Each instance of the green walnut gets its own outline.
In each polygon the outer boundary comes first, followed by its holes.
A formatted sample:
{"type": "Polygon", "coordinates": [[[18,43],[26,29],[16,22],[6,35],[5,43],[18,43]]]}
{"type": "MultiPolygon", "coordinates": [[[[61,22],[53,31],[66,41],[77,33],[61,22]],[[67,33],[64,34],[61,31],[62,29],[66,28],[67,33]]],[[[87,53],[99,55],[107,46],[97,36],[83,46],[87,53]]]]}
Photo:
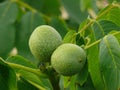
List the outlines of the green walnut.
{"type": "Polygon", "coordinates": [[[57,72],[60,74],[64,75],[65,76],[71,76],[80,72],[80,71],[83,67],[85,63],[86,59],[86,54],[84,50],[80,47],[78,45],[66,43],[67,44],[63,44],[58,47],[53,53],[51,57],[51,62],[52,66],[56,71],[57,72]]]}
{"type": "Polygon", "coordinates": [[[51,55],[56,48],[60,45],[62,44],[62,39],[60,35],[53,27],[46,25],[40,25],[42,26],[38,26],[32,33],[29,39],[29,45],[31,52],[35,58],[37,58],[39,61],[44,62],[50,61],[50,59],[51,55]]]}

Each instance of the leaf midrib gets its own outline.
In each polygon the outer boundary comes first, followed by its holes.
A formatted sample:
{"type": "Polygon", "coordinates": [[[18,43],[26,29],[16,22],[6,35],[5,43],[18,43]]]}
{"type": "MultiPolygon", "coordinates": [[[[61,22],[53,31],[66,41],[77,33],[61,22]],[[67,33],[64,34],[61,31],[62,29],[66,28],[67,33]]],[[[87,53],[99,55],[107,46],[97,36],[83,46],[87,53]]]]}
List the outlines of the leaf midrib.
{"type": "Polygon", "coordinates": [[[104,41],[105,43],[111,56],[112,58],[112,60],[116,69],[117,69],[117,64],[116,64],[114,56],[112,50],[111,51],[109,43],[106,36],[104,39],[104,41]]]}
{"type": "Polygon", "coordinates": [[[115,77],[117,81],[118,79],[117,80],[118,76],[117,67],[117,62],[116,64],[115,60],[112,50],[110,48],[109,41],[107,39],[107,35],[104,39],[104,41],[107,47],[110,54],[112,58],[112,60],[114,64],[115,70],[114,68],[115,72],[115,76],[116,75],[115,77]]]}

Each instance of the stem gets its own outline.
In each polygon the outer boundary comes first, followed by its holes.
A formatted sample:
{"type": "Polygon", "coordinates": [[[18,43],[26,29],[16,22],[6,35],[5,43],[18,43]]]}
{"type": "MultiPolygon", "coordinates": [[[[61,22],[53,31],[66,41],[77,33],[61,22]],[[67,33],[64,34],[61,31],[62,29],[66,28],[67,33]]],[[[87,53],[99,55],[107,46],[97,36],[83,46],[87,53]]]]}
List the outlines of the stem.
{"type": "Polygon", "coordinates": [[[54,73],[50,75],[49,78],[50,81],[53,87],[53,90],[60,90],[59,83],[59,78],[56,77],[56,75],[54,75],[54,73]]]}
{"type": "Polygon", "coordinates": [[[42,13],[40,13],[39,11],[32,7],[28,4],[20,0],[12,0],[10,1],[15,2],[20,5],[24,7],[25,8],[26,8],[34,13],[38,12],[44,17],[42,18],[44,18],[49,21],[50,21],[50,18],[42,13]]]}
{"type": "Polygon", "coordinates": [[[36,13],[38,11],[29,5],[20,0],[10,0],[14,2],[15,2],[24,7],[28,9],[34,13],[36,13]]]}
{"type": "Polygon", "coordinates": [[[87,49],[97,44],[102,40],[100,39],[91,44],[85,47],[85,49],[87,49]]]}
{"type": "Polygon", "coordinates": [[[47,72],[46,73],[49,77],[49,79],[53,87],[53,90],[60,90],[59,83],[59,77],[58,73],[56,73],[52,66],[48,66],[47,68],[47,72]]]}
{"type": "Polygon", "coordinates": [[[100,18],[105,14],[111,10],[112,9],[116,7],[119,7],[117,6],[113,4],[112,3],[111,7],[110,7],[103,12],[104,13],[99,14],[96,18],[96,20],[100,18]]]}
{"type": "Polygon", "coordinates": [[[86,30],[90,25],[94,23],[94,21],[98,20],[100,18],[107,13],[113,8],[116,7],[120,7],[118,6],[120,5],[116,4],[113,3],[109,8],[104,11],[95,18],[91,20],[87,23],[88,24],[84,26],[77,34],[79,34],[86,30]]]}
{"type": "MultiPolygon", "coordinates": [[[[87,49],[99,43],[100,43],[101,39],[98,40],[89,45],[84,48],[87,49]]],[[[120,31],[112,34],[113,36],[114,34],[114,36],[118,34],[120,34],[120,31]]]]}
{"type": "Polygon", "coordinates": [[[90,20],[89,24],[88,22],[87,25],[86,25],[76,34],[79,34],[86,30],[90,25],[94,23],[94,20],[90,20]]]}
{"type": "Polygon", "coordinates": [[[18,64],[7,62],[6,63],[12,67],[17,69],[21,69],[35,74],[41,77],[45,78],[49,77],[48,76],[42,73],[41,73],[39,69],[35,69],[24,66],[18,64]]]}

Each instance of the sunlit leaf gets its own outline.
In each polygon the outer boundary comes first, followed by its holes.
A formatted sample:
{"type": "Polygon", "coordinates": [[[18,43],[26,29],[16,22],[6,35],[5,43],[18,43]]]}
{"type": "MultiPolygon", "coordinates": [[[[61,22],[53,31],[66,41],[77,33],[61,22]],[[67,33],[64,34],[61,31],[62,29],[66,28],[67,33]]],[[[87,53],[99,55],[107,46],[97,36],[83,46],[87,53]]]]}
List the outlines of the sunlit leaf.
{"type": "Polygon", "coordinates": [[[111,4],[109,5],[100,12],[101,13],[98,13],[103,15],[98,19],[101,20],[107,20],[111,21],[120,26],[120,21],[119,23],[120,19],[120,8],[116,6],[113,5],[115,4],[111,4]],[[108,11],[107,13],[103,14],[104,12],[108,11]]]}
{"type": "Polygon", "coordinates": [[[69,77],[61,76],[60,78],[60,82],[61,90],[65,89],[70,90],[75,90],[75,88],[76,76],[73,76],[69,77]]]}
{"type": "MultiPolygon", "coordinates": [[[[101,76],[99,65],[99,55],[98,44],[95,45],[87,49],[87,53],[88,57],[87,55],[88,61],[88,70],[90,73],[91,78],[94,85],[97,90],[104,90],[104,84],[102,79],[101,76]]],[[[95,35],[92,29],[91,31],[91,37],[90,35],[91,39],[91,42],[95,42],[96,40],[95,35]]]]}
{"type": "Polygon", "coordinates": [[[68,32],[65,36],[63,40],[64,43],[75,43],[76,37],[76,32],[73,30],[72,30],[68,31],[68,32]]]}
{"type": "Polygon", "coordinates": [[[15,56],[11,56],[6,59],[7,62],[9,62],[21,65],[26,66],[32,68],[37,68],[33,63],[21,56],[17,55],[15,56]]]}
{"type": "Polygon", "coordinates": [[[114,31],[110,33],[114,34],[112,33],[119,33],[115,35],[114,35],[118,41],[120,45],[120,31],[114,31]]]}

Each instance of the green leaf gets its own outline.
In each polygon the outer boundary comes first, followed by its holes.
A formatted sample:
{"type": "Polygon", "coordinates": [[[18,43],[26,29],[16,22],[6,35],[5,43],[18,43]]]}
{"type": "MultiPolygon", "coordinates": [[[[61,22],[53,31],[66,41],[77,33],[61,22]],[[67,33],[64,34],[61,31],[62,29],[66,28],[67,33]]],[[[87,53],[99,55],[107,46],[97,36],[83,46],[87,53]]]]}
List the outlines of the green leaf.
{"type": "Polygon", "coordinates": [[[0,43],[1,41],[0,48],[0,56],[4,57],[5,59],[7,55],[10,51],[11,51],[14,46],[15,38],[15,30],[14,23],[16,20],[18,13],[18,8],[16,4],[17,3],[15,3],[11,1],[6,1],[0,4],[0,43]]]}
{"type": "Polygon", "coordinates": [[[76,83],[77,83],[82,86],[87,80],[89,72],[88,74],[88,64],[86,63],[82,70],[76,75],[76,83]]]}
{"type": "Polygon", "coordinates": [[[85,42],[85,41],[83,37],[82,36],[81,37],[79,33],[76,37],[76,44],[80,46],[86,43],[85,42]]]}
{"type": "Polygon", "coordinates": [[[26,66],[31,68],[35,68],[36,69],[37,68],[33,63],[21,56],[17,55],[15,56],[11,56],[6,59],[7,62],[9,62],[21,65],[26,66]]]}
{"type": "Polygon", "coordinates": [[[71,77],[62,76],[62,75],[58,78],[60,78],[59,81],[60,90],[65,90],[63,89],[69,90],[68,87],[69,86],[71,77]]]}
{"type": "Polygon", "coordinates": [[[29,59],[30,60],[31,60],[36,63],[37,62],[33,57],[29,49],[28,43],[29,39],[30,36],[33,31],[36,27],[40,25],[45,24],[44,20],[40,15],[39,13],[26,12],[21,19],[21,20],[18,24],[17,30],[16,41],[16,46],[18,50],[18,54],[24,56],[24,57],[29,59]]]}
{"type": "Polygon", "coordinates": [[[117,39],[120,45],[120,33],[118,32],[120,31],[113,31],[109,34],[113,33],[111,34],[115,33],[119,33],[119,34],[114,35],[117,39]]]}
{"type": "Polygon", "coordinates": [[[80,8],[83,12],[84,11],[90,7],[91,1],[92,0],[85,0],[87,1],[83,0],[80,0],[80,8]]]}
{"type": "Polygon", "coordinates": [[[120,31],[120,26],[119,26],[113,22],[111,21],[105,20],[101,20],[101,21],[94,23],[93,26],[94,31],[96,39],[99,39],[103,37],[113,30],[120,31]]]}
{"type": "Polygon", "coordinates": [[[68,28],[64,20],[60,18],[56,17],[53,17],[51,20],[50,25],[56,29],[60,34],[63,38],[64,37],[68,30],[68,28]]]}
{"type": "Polygon", "coordinates": [[[107,1],[111,3],[115,1],[120,2],[120,0],[109,0],[107,1]]]}
{"type": "Polygon", "coordinates": [[[30,0],[32,1],[27,0],[23,0],[23,1],[31,6],[37,10],[45,14],[46,15],[50,16],[54,15],[52,16],[56,15],[54,16],[60,15],[60,5],[59,0],[51,0],[53,1],[49,0],[30,0]],[[36,2],[37,2],[37,3],[36,4],[36,2]]]}
{"type": "Polygon", "coordinates": [[[112,3],[114,0],[108,0],[108,2],[112,3]]]}
{"type": "Polygon", "coordinates": [[[2,24],[0,21],[0,44],[1,42],[0,47],[0,56],[4,57],[11,51],[14,46],[15,40],[15,28],[13,24],[2,24]]]}
{"type": "Polygon", "coordinates": [[[70,90],[75,90],[75,86],[76,76],[75,75],[70,77],[62,76],[60,78],[60,86],[61,90],[65,90],[63,89],[70,90]]]}
{"type": "Polygon", "coordinates": [[[37,65],[35,65],[28,60],[21,56],[17,56],[19,55],[15,56],[12,56],[6,59],[8,65],[9,64],[12,68],[13,66],[13,69],[17,72],[15,73],[19,73],[20,70],[22,70],[33,73],[38,76],[42,78],[48,78],[48,76],[40,71],[36,66],[37,65]]]}
{"type": "Polygon", "coordinates": [[[44,0],[21,0],[26,3],[37,10],[40,11],[42,10],[44,4],[44,0]],[[36,4],[36,2],[37,2],[37,3],[36,4]]]}
{"type": "Polygon", "coordinates": [[[19,80],[17,82],[17,86],[18,90],[38,90],[38,88],[34,86],[21,77],[19,77],[19,80]]]}
{"type": "Polygon", "coordinates": [[[0,59],[0,89],[3,90],[17,90],[17,86],[16,75],[14,71],[10,66],[6,64],[4,60],[1,58],[0,59]]]}
{"type": "Polygon", "coordinates": [[[87,80],[88,76],[88,71],[84,69],[86,69],[87,68],[83,69],[80,73],[70,77],[61,76],[60,79],[60,89],[62,90],[66,89],[67,90],[77,90],[76,87],[77,86],[83,86],[81,85],[85,86],[82,84],[85,84],[87,80]],[[82,74],[82,72],[83,72],[83,73],[82,74]]]}
{"type": "Polygon", "coordinates": [[[104,82],[106,86],[106,90],[116,90],[120,89],[120,45],[116,38],[112,35],[107,35],[107,37],[106,35],[100,43],[100,64],[103,80],[104,78],[104,82]]]}
{"type": "Polygon", "coordinates": [[[9,0],[7,1],[6,1],[0,4],[0,23],[1,21],[3,25],[4,22],[5,24],[10,23],[14,23],[17,17],[18,12],[18,8],[16,4],[16,3],[13,2],[9,0]]]}
{"type": "Polygon", "coordinates": [[[80,9],[80,5],[79,7],[80,3],[80,0],[74,0],[68,1],[70,0],[62,0],[62,3],[65,8],[66,9],[68,13],[70,18],[71,18],[76,22],[79,24],[80,23],[85,19],[87,18],[88,14],[85,10],[85,12],[82,12],[80,9]]]}
{"type": "Polygon", "coordinates": [[[83,84],[85,85],[80,86],[82,85],[76,84],[76,89],[74,90],[96,90],[94,86],[93,85],[90,75],[88,75],[87,81],[83,84]]]}
{"type": "Polygon", "coordinates": [[[44,0],[43,7],[42,8],[42,12],[50,16],[55,15],[55,16],[60,15],[60,5],[59,0],[44,0]]]}
{"type": "Polygon", "coordinates": [[[76,86],[78,85],[79,86],[80,85],[81,86],[86,83],[88,76],[88,72],[87,63],[84,68],[77,74],[73,76],[69,77],[61,76],[60,79],[60,86],[61,90],[67,89],[68,90],[76,90],[76,86]]]}
{"type": "MultiPolygon", "coordinates": [[[[79,37],[80,35],[82,39],[83,36],[83,38],[88,37],[91,32],[91,28],[86,28],[86,30],[85,30],[81,33],[80,33],[79,37]]],[[[82,29],[86,27],[86,26],[90,21],[91,20],[87,19],[85,20],[79,25],[78,32],[81,32],[82,29]]]]}
{"type": "Polygon", "coordinates": [[[92,8],[93,9],[97,9],[96,2],[95,0],[80,0],[80,7],[81,11],[84,11],[92,8]]]}
{"type": "MultiPolygon", "coordinates": [[[[88,63],[88,70],[90,73],[91,78],[94,85],[96,89],[97,90],[104,90],[104,86],[100,71],[99,64],[99,55],[98,44],[95,45],[87,49],[87,55],[88,61],[87,59],[88,63]]],[[[95,36],[93,32],[93,30],[91,30],[91,37],[90,35],[91,39],[91,42],[95,42],[96,40],[95,36]]]]}
{"type": "Polygon", "coordinates": [[[115,4],[111,4],[109,5],[100,12],[99,14],[102,14],[104,12],[108,11],[108,12],[102,15],[99,19],[100,20],[107,20],[111,21],[120,26],[120,21],[119,23],[120,19],[120,8],[114,5],[115,4]]]}
{"type": "Polygon", "coordinates": [[[31,84],[41,90],[53,90],[50,82],[48,79],[41,78],[32,73],[21,70],[20,72],[19,70],[19,75],[31,84]]]}
{"type": "Polygon", "coordinates": [[[72,30],[68,31],[68,32],[65,36],[63,40],[63,43],[75,43],[76,37],[76,32],[73,30],[72,30]]]}

